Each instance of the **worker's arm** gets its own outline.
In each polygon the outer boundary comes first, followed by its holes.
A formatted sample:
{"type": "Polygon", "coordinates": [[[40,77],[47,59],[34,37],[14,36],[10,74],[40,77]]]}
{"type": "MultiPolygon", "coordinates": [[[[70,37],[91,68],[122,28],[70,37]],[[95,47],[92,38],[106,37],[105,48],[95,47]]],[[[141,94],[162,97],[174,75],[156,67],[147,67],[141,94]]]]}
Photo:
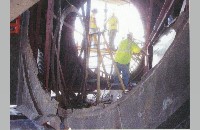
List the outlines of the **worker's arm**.
{"type": "Polygon", "coordinates": [[[144,54],[145,56],[149,56],[148,55],[145,50],[145,48],[140,48],[137,44],[133,44],[132,48],[133,52],[132,50],[133,54],[144,54]]]}

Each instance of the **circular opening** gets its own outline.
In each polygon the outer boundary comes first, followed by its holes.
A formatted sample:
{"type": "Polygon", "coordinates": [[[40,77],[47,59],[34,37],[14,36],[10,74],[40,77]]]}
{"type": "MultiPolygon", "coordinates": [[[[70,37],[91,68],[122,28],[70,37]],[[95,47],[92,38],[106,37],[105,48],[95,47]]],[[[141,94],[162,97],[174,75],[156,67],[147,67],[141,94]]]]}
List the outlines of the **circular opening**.
{"type": "MultiPolygon", "coordinates": [[[[144,31],[139,12],[138,11],[133,4],[129,3],[119,5],[117,2],[115,4],[107,3],[102,1],[96,0],[92,0],[91,3],[91,10],[93,9],[97,9],[96,19],[97,25],[102,32],[105,29],[104,26],[105,21],[114,13],[117,18],[118,18],[119,24],[119,28],[115,38],[114,42],[115,47],[116,49],[122,39],[126,38],[127,34],[127,33],[132,32],[135,39],[136,39],[135,42],[142,48],[144,45],[144,31]]],[[[80,53],[81,44],[83,37],[83,26],[80,20],[81,17],[77,17],[75,21],[75,24],[74,39],[80,53]]],[[[104,57],[103,58],[103,63],[105,64],[106,72],[111,74],[113,70],[111,69],[112,67],[112,62],[109,55],[104,55],[104,51],[102,50],[106,50],[107,46],[102,44],[104,40],[101,36],[100,42],[100,46],[101,52],[104,57]]],[[[97,69],[97,51],[94,51],[94,49],[90,50],[89,67],[94,72],[96,67],[97,69]]],[[[138,66],[141,60],[141,56],[135,56],[131,61],[130,66],[130,70],[131,72],[135,70],[138,66]]],[[[105,32],[106,39],[108,42],[108,32],[105,32]]],[[[81,8],[78,13],[82,14],[81,8]]],[[[103,73],[103,71],[102,65],[100,68],[103,73]]],[[[86,4],[85,6],[85,11],[86,9],[86,4]]],[[[103,74],[101,75],[104,76],[103,74]]]]}

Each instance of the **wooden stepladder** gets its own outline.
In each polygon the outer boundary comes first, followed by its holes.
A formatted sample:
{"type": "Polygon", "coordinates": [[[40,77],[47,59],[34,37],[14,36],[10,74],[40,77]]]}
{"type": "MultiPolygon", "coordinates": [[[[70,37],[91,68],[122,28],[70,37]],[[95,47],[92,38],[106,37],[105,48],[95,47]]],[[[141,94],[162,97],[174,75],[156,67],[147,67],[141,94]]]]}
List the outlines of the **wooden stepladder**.
{"type": "MultiPolygon", "coordinates": [[[[106,69],[103,59],[102,53],[100,47],[101,40],[100,42],[101,36],[102,36],[104,41],[102,42],[106,45],[108,52],[109,55],[111,60],[112,60],[112,64],[114,65],[114,68],[116,72],[120,83],[121,89],[122,89],[124,93],[125,91],[125,87],[122,79],[120,75],[120,73],[117,67],[115,62],[114,61],[113,53],[110,49],[110,47],[105,37],[104,32],[96,32],[98,33],[94,33],[90,34],[90,38],[93,35],[97,35],[97,41],[95,45],[96,45],[97,57],[97,97],[96,99],[97,105],[100,101],[101,92],[100,89],[100,67],[102,63],[102,66],[105,76],[108,86],[109,90],[111,89],[111,86],[108,75],[106,71],[106,69]]],[[[90,47],[91,45],[88,48],[90,52],[90,47]]],[[[91,44],[91,41],[90,42],[91,44]]]]}

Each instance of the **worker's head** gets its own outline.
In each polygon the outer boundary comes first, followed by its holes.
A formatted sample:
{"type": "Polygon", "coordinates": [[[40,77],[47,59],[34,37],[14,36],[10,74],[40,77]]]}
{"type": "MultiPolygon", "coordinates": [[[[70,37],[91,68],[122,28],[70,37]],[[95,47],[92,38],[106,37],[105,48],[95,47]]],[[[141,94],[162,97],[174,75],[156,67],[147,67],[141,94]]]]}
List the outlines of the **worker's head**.
{"type": "Polygon", "coordinates": [[[127,38],[131,40],[132,40],[133,36],[133,33],[130,32],[127,34],[127,38]]]}
{"type": "Polygon", "coordinates": [[[90,11],[94,14],[96,14],[97,13],[97,9],[95,8],[90,11]]]}

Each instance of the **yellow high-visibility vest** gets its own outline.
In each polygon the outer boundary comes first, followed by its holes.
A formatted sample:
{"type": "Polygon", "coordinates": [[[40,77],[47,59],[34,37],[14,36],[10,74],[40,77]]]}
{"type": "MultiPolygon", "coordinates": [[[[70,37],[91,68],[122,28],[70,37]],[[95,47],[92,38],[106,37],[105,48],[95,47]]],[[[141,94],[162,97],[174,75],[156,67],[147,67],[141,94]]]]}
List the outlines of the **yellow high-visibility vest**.
{"type": "Polygon", "coordinates": [[[90,28],[97,28],[96,19],[94,15],[92,14],[90,17],[90,28]]]}
{"type": "Polygon", "coordinates": [[[118,21],[117,17],[113,16],[109,18],[107,22],[108,24],[108,30],[115,30],[113,29],[117,30],[118,21]]]}
{"type": "Polygon", "coordinates": [[[141,49],[137,44],[132,41],[130,41],[127,39],[121,41],[117,51],[116,52],[115,56],[114,61],[119,63],[122,64],[126,64],[130,63],[131,59],[133,53],[140,53],[141,49]]]}

